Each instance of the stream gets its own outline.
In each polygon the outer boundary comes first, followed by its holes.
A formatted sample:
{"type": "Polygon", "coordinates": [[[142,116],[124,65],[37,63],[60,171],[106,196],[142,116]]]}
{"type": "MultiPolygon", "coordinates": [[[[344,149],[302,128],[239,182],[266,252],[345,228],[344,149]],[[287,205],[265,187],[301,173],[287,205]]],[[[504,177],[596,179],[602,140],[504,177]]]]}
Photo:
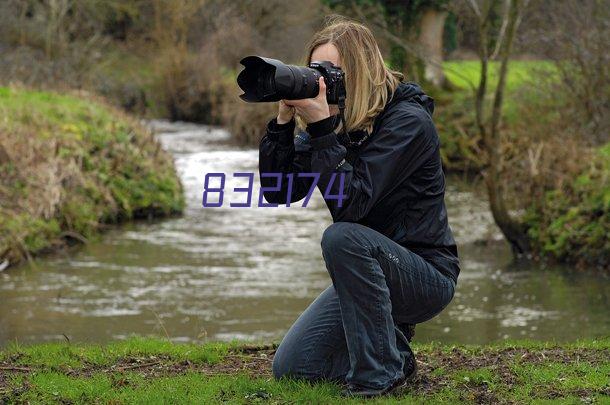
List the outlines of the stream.
{"type": "MultiPolygon", "coordinates": [[[[255,173],[254,206],[258,197],[257,150],[232,145],[224,129],[191,124],[151,121],[151,125],[165,148],[172,153],[185,188],[187,206],[182,217],[126,224],[106,232],[97,240],[70,252],[41,257],[29,263],[0,272],[0,347],[12,341],[28,343],[65,340],[64,335],[72,341],[101,342],[126,338],[132,333],[165,337],[178,342],[242,339],[261,341],[279,340],[298,316],[320,292],[331,283],[321,255],[320,240],[324,229],[333,221],[317,190],[306,208],[295,202],[291,207],[264,208],[260,207],[240,208],[230,207],[229,202],[244,201],[244,194],[230,191],[235,187],[245,187],[247,179],[231,177],[238,172],[255,173]],[[205,173],[226,172],[225,201],[222,207],[206,208],[201,205],[205,173]]],[[[570,273],[565,266],[544,266],[526,260],[514,261],[508,245],[493,222],[483,190],[458,176],[447,176],[446,199],[450,224],[457,242],[462,269],[453,301],[440,316],[417,326],[415,339],[420,342],[431,341],[478,344],[510,338],[565,341],[610,335],[610,281],[599,275],[570,273]]]]}

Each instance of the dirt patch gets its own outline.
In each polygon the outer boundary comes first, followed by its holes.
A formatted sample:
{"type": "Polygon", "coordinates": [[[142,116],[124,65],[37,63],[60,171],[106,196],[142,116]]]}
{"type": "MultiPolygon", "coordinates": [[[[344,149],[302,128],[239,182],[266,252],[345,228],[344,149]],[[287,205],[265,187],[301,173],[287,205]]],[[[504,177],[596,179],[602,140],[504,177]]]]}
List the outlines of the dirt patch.
{"type": "MultiPolygon", "coordinates": [[[[511,391],[518,382],[517,377],[510,367],[515,364],[538,364],[549,362],[568,364],[579,362],[584,362],[594,365],[605,363],[610,356],[610,350],[600,350],[586,349],[568,350],[557,348],[538,350],[532,350],[521,348],[509,348],[472,354],[454,347],[449,353],[439,349],[416,354],[420,371],[418,378],[411,387],[412,392],[423,395],[430,395],[456,382],[450,382],[451,376],[444,372],[435,373],[436,370],[474,370],[482,368],[489,368],[503,385],[511,391]]],[[[489,390],[489,382],[481,382],[465,381],[462,385],[461,399],[478,403],[506,403],[507,401],[499,398],[489,390]]],[[[569,394],[584,398],[588,398],[597,393],[608,394],[610,388],[599,392],[585,389],[572,390],[569,394]]],[[[556,398],[565,396],[567,392],[550,389],[546,392],[540,392],[542,398],[556,398]]]]}
{"type": "Polygon", "coordinates": [[[275,348],[250,348],[245,350],[233,351],[226,355],[221,362],[215,364],[197,363],[188,360],[176,361],[167,356],[129,357],[119,359],[116,363],[109,366],[102,366],[88,363],[84,367],[67,370],[66,375],[77,377],[89,377],[95,373],[101,372],[114,374],[129,371],[138,373],[147,378],[176,375],[191,371],[195,371],[207,375],[215,375],[245,373],[252,377],[271,377],[271,365],[275,348]]]}

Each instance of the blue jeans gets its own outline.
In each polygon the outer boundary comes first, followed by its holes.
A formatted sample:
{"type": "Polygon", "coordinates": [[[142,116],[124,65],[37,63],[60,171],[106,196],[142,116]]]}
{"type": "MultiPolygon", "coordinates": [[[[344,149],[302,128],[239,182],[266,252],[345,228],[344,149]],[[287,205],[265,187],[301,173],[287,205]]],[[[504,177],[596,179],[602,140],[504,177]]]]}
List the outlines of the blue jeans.
{"type": "Polygon", "coordinates": [[[335,222],[324,231],[321,244],[324,259],[332,282],[298,318],[284,337],[275,354],[273,362],[273,373],[276,378],[286,376],[314,381],[323,380],[342,382],[374,390],[382,390],[404,376],[403,367],[410,349],[405,330],[406,325],[423,322],[432,318],[443,310],[454,296],[455,282],[441,273],[422,258],[379,232],[360,224],[347,222],[335,222]]]}

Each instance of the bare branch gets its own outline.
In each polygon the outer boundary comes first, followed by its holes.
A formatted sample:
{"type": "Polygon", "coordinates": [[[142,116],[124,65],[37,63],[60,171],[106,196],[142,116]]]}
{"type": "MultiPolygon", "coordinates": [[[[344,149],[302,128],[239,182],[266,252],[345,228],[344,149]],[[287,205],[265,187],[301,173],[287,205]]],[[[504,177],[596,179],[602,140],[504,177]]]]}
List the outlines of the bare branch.
{"type": "Polygon", "coordinates": [[[506,30],[508,23],[508,15],[510,7],[511,0],[505,0],[504,3],[503,11],[502,24],[498,36],[496,43],[495,48],[490,57],[490,59],[495,60],[499,54],[506,30]]]}
{"type": "Polygon", "coordinates": [[[469,0],[468,2],[470,6],[475,14],[480,19],[483,17],[480,9],[477,4],[476,0],[469,0]]]}

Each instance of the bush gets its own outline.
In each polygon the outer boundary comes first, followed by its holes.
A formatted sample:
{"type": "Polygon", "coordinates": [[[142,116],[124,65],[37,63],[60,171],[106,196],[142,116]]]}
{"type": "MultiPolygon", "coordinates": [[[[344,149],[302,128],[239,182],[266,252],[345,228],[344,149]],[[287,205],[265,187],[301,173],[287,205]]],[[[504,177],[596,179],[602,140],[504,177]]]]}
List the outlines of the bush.
{"type": "Polygon", "coordinates": [[[531,206],[527,211],[525,219],[533,246],[538,252],[551,256],[558,260],[574,263],[580,266],[595,266],[607,270],[610,262],[610,193],[610,142],[598,151],[598,154],[587,169],[571,183],[566,184],[560,189],[548,191],[540,203],[531,206]]]}
{"type": "Polygon", "coordinates": [[[100,100],[84,94],[64,95],[13,88],[0,88],[0,162],[0,264],[5,260],[13,263],[25,257],[64,243],[68,240],[84,240],[97,232],[101,223],[111,223],[133,218],[168,215],[181,212],[184,206],[183,193],[170,156],[164,152],[151,133],[123,113],[100,100]]]}

